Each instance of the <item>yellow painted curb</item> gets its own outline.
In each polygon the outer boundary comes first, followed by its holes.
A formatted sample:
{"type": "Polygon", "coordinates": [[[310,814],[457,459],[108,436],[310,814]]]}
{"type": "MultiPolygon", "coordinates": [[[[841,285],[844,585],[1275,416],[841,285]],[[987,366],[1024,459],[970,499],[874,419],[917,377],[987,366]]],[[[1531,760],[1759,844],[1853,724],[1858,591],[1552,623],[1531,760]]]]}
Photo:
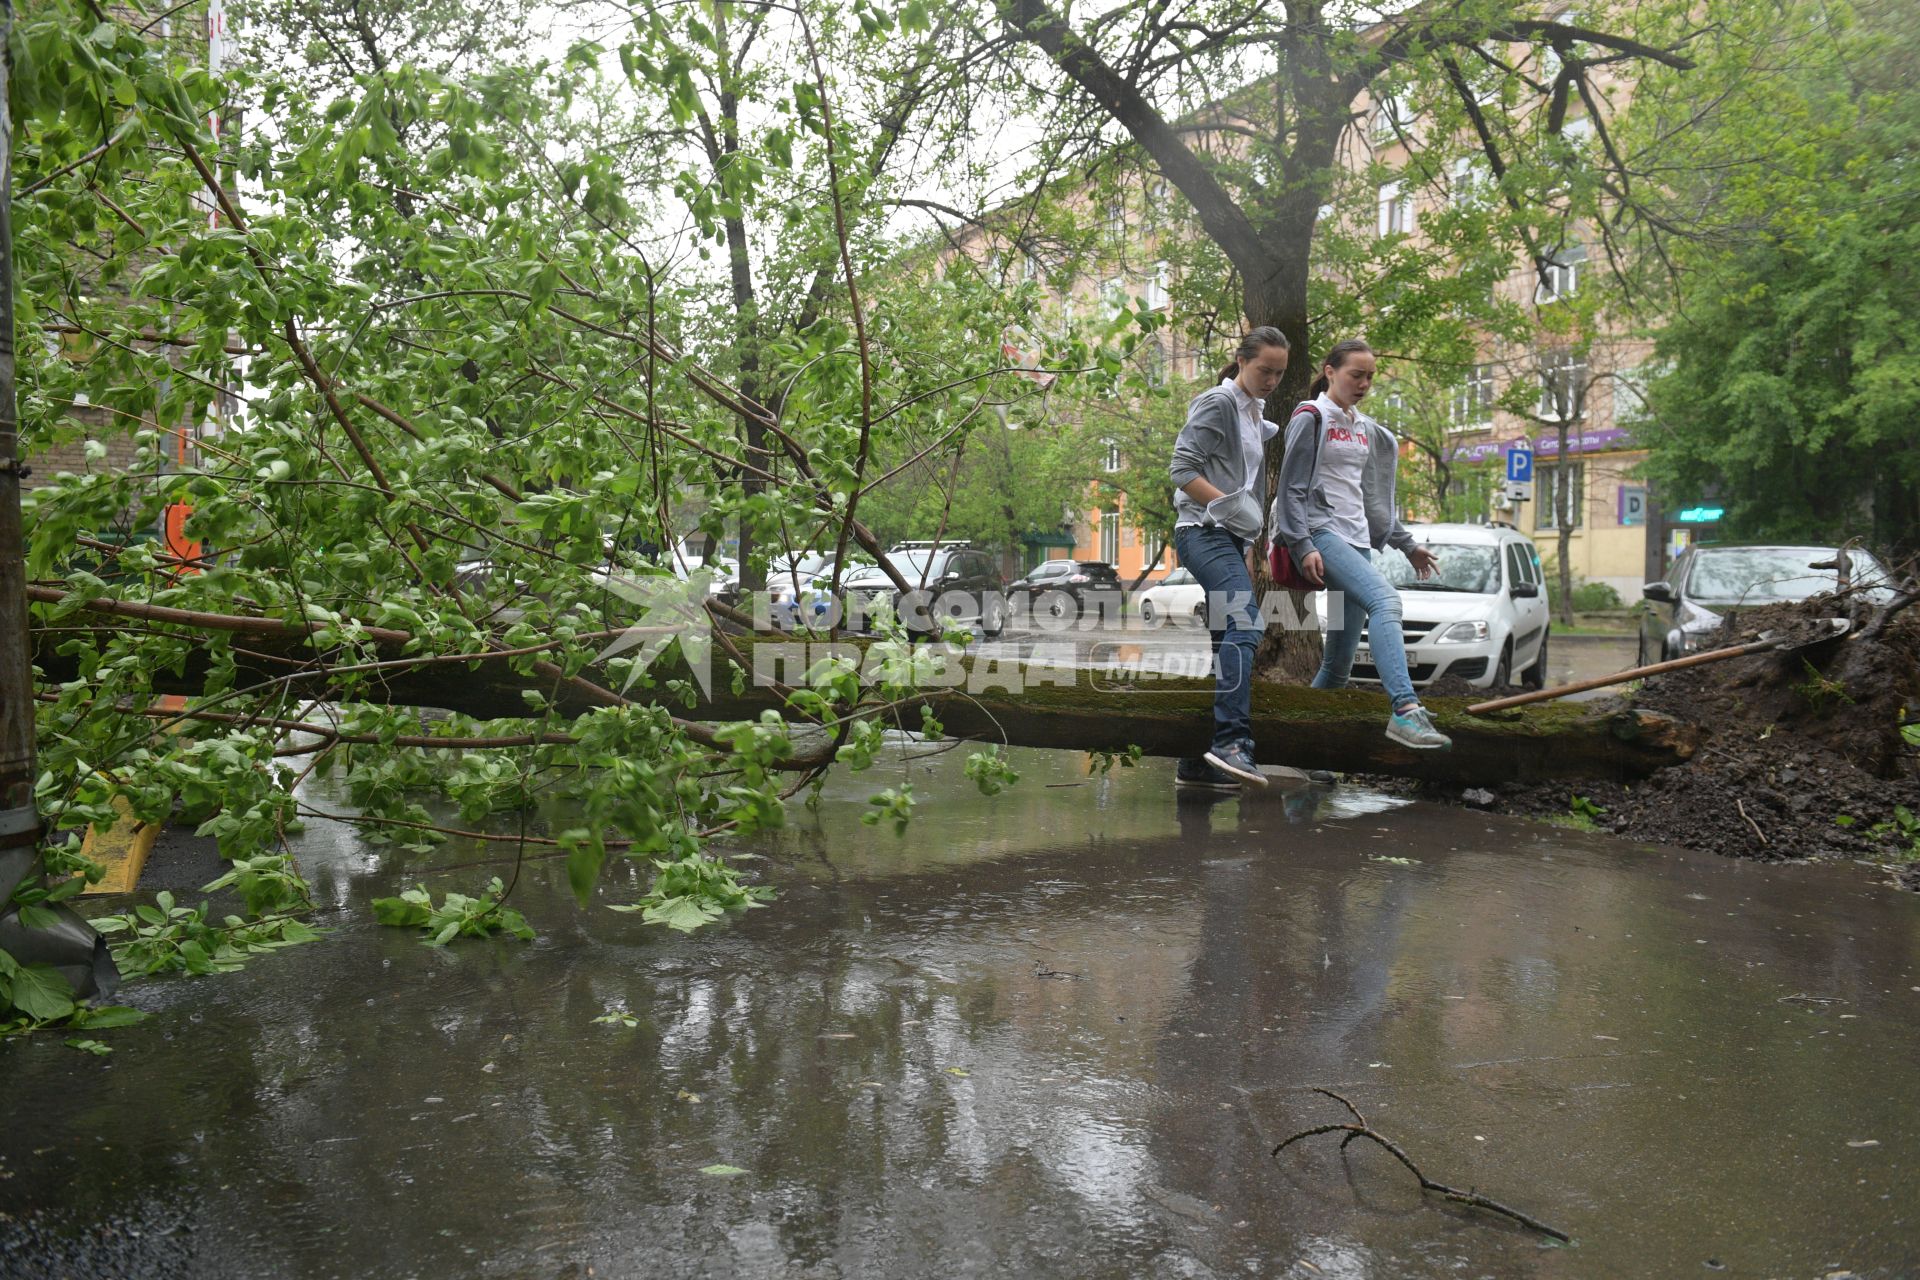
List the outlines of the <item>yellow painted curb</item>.
{"type": "Polygon", "coordinates": [[[83,841],[81,854],[105,867],[105,874],[100,881],[83,891],[82,896],[128,893],[134,889],[163,824],[142,822],[133,816],[130,805],[124,798],[116,796],[112,802],[118,816],[112,828],[90,827],[83,841]]]}

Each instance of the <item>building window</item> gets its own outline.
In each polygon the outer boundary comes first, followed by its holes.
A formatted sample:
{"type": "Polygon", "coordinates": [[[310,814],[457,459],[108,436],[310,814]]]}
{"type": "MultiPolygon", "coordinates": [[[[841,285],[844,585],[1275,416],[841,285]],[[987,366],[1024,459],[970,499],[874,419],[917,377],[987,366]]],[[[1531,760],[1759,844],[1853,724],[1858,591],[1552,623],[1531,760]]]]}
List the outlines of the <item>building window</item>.
{"type": "Polygon", "coordinates": [[[1154,263],[1144,289],[1144,298],[1146,309],[1150,311],[1158,311],[1167,307],[1169,302],[1169,266],[1165,260],[1154,263]]]}
{"type": "Polygon", "coordinates": [[[1117,563],[1120,541],[1121,515],[1117,512],[1100,514],[1100,558],[1110,564],[1117,563]]]}
{"type": "Polygon", "coordinates": [[[1587,259],[1586,247],[1582,244],[1576,243],[1558,248],[1548,259],[1536,289],[1536,302],[1544,304],[1574,297],[1587,259]]]}
{"type": "Polygon", "coordinates": [[[1139,358],[1145,380],[1149,386],[1157,388],[1166,385],[1168,378],[1168,359],[1166,351],[1156,335],[1145,340],[1139,349],[1139,358]]]}
{"type": "Polygon", "coordinates": [[[1588,371],[1585,356],[1562,350],[1542,353],[1539,358],[1539,373],[1541,388],[1538,416],[1549,421],[1576,420],[1583,413],[1588,371]]]}
{"type": "Polygon", "coordinates": [[[1454,430],[1465,430],[1486,425],[1490,422],[1495,393],[1493,365],[1481,364],[1470,367],[1461,383],[1451,393],[1450,420],[1454,430]]]}
{"type": "Polygon", "coordinates": [[[1616,373],[1613,380],[1613,417],[1615,425],[1623,427],[1650,421],[1652,417],[1647,395],[1648,383],[1656,371],[1643,364],[1616,373]]]}
{"type": "Polygon", "coordinates": [[[1125,213],[1123,200],[1117,195],[1108,199],[1105,205],[1105,231],[1110,240],[1118,242],[1124,238],[1125,230],[1125,213]]]}
{"type": "Polygon", "coordinates": [[[1495,475],[1490,467],[1482,465],[1455,471],[1448,483],[1443,512],[1441,517],[1444,521],[1487,525],[1490,521],[1490,509],[1493,499],[1495,475]]]}
{"type": "Polygon", "coordinates": [[[1030,252],[1022,252],[1020,259],[1020,279],[1023,283],[1039,281],[1043,280],[1045,272],[1038,258],[1030,252]]]}
{"type": "Polygon", "coordinates": [[[1372,119],[1373,138],[1376,145],[1390,145],[1397,141],[1408,131],[1413,115],[1402,95],[1394,94],[1385,98],[1378,104],[1372,119]]]}
{"type": "Polygon", "coordinates": [[[1411,196],[1405,192],[1402,184],[1396,181],[1383,184],[1378,191],[1378,233],[1382,236],[1405,233],[1411,230],[1411,196]]]}
{"type": "Polygon", "coordinates": [[[1482,195],[1487,185],[1487,172],[1484,160],[1476,156],[1463,156],[1455,159],[1451,164],[1449,188],[1452,201],[1457,205],[1466,205],[1472,203],[1482,195]]]}
{"type": "Polygon", "coordinates": [[[1373,400],[1371,416],[1382,425],[1393,431],[1399,431],[1405,418],[1406,400],[1404,392],[1387,385],[1378,391],[1373,400]]]}
{"type": "Polygon", "coordinates": [[[1125,280],[1119,276],[1103,281],[1100,287],[1101,314],[1103,321],[1110,322],[1119,316],[1127,307],[1127,293],[1125,280]]]}
{"type": "Polygon", "coordinates": [[[1536,530],[1556,530],[1560,494],[1566,490],[1570,529],[1583,526],[1584,495],[1584,463],[1536,465],[1536,530]]]}
{"type": "Polygon", "coordinates": [[[1122,468],[1121,455],[1119,445],[1112,441],[1106,441],[1103,463],[1103,470],[1110,474],[1119,472],[1122,468]]]}

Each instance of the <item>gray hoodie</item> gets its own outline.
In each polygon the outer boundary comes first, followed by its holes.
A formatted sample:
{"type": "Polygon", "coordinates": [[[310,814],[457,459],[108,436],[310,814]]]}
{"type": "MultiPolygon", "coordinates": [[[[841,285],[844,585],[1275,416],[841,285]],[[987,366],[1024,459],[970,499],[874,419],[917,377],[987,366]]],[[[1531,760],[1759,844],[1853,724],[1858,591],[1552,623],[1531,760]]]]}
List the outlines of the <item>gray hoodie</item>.
{"type": "MultiPolygon", "coordinates": [[[[1169,471],[1174,487],[1175,524],[1218,525],[1248,541],[1257,540],[1262,532],[1262,514],[1257,487],[1262,475],[1258,463],[1250,476],[1241,442],[1237,398],[1232,388],[1223,382],[1202,392],[1191,402],[1186,420],[1174,443],[1169,471]],[[1202,503],[1185,494],[1184,486],[1197,478],[1204,478],[1221,491],[1224,496],[1212,503],[1202,503]]],[[[1268,423],[1268,439],[1274,427],[1268,423]]]]}
{"type": "MultiPolygon", "coordinates": [[[[1330,508],[1324,487],[1316,483],[1320,450],[1324,444],[1323,418],[1300,408],[1288,423],[1279,487],[1269,515],[1274,539],[1286,546],[1297,562],[1314,549],[1309,538],[1313,527],[1325,526],[1330,508]]],[[[1361,483],[1371,548],[1378,550],[1389,544],[1404,552],[1416,543],[1411,534],[1400,524],[1395,513],[1398,444],[1391,432],[1368,418],[1369,456],[1361,483]]]]}

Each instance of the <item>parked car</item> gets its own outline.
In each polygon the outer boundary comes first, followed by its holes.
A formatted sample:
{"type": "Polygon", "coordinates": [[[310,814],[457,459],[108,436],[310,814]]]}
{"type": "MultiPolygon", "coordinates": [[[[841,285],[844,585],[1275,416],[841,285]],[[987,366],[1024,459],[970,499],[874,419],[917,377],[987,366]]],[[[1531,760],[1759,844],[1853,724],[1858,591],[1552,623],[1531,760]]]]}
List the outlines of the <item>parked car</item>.
{"type": "Polygon", "coordinates": [[[976,624],[987,637],[999,636],[1005,628],[1008,612],[1005,581],[992,556],[963,542],[903,542],[889,549],[885,556],[907,582],[910,593],[903,597],[880,566],[864,566],[848,573],[843,579],[850,617],[857,606],[863,624],[869,627],[874,604],[882,600],[890,601],[896,614],[913,630],[933,625],[976,624]]]}
{"type": "Polygon", "coordinates": [[[807,552],[793,557],[779,557],[769,563],[766,582],[771,619],[776,626],[790,629],[804,623],[811,626],[816,617],[824,617],[828,606],[825,596],[826,585],[831,581],[835,561],[830,553],[807,552]]]}
{"type": "MultiPolygon", "coordinates": [[[[1408,526],[1416,541],[1432,550],[1440,559],[1435,577],[1422,581],[1404,555],[1392,548],[1374,555],[1376,565],[1403,596],[1403,631],[1410,678],[1418,689],[1444,677],[1456,677],[1479,689],[1511,683],[1515,674],[1527,689],[1545,686],[1550,636],[1548,599],[1532,539],[1507,525],[1435,524],[1408,526]]],[[[1356,681],[1379,681],[1370,656],[1370,631],[1364,631],[1351,675],[1356,681]]],[[[1315,604],[1325,627],[1326,593],[1318,593],[1315,604]]]]}
{"type": "Polygon", "coordinates": [[[1105,561],[1061,559],[1040,562],[1025,577],[1007,585],[1009,605],[1036,618],[1046,617],[1076,621],[1092,607],[1100,617],[1118,619],[1122,612],[1123,589],[1117,570],[1105,561]]]}
{"type": "Polygon", "coordinates": [[[1204,588],[1185,567],[1174,568],[1163,579],[1136,595],[1135,604],[1141,620],[1148,625],[1158,625],[1163,618],[1170,624],[1190,620],[1204,626],[1206,622],[1206,605],[1204,588]]]}
{"type": "MultiPolygon", "coordinates": [[[[1638,666],[1675,658],[1700,650],[1735,609],[1807,599],[1839,588],[1835,547],[1766,545],[1708,545],[1689,548],[1676,559],[1666,580],[1647,583],[1642,592],[1648,604],[1642,615],[1638,644],[1638,666]]],[[[1863,586],[1868,597],[1882,601],[1892,595],[1892,577],[1882,563],[1864,549],[1849,550],[1848,583],[1863,586]]]]}

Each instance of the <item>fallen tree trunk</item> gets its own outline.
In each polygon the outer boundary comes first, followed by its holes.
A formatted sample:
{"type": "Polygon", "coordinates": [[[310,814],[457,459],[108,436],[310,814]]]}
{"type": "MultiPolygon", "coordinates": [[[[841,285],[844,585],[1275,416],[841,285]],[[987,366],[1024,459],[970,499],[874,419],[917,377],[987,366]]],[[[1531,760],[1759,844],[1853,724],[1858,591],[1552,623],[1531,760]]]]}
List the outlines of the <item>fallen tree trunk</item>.
{"type": "MultiPolygon", "coordinates": [[[[1256,754],[1261,763],[1402,776],[1468,785],[1567,778],[1635,779],[1690,758],[1696,738],[1693,726],[1656,713],[1584,704],[1552,704],[1486,717],[1465,716],[1466,699],[1432,699],[1428,705],[1455,747],[1444,752],[1410,750],[1384,738],[1388,701],[1379,693],[1262,683],[1253,696],[1256,754]]],[[[774,682],[794,683],[811,664],[830,653],[863,656],[867,642],[842,639],[833,649],[784,637],[732,640],[753,673],[733,692],[734,667],[716,651],[713,690],[689,707],[658,685],[622,696],[587,672],[568,680],[551,667],[528,676],[515,671],[506,654],[407,655],[405,633],[380,633],[375,648],[382,670],[342,673],[341,655],[316,652],[307,627],[274,619],[162,612],[133,602],[102,600],[85,603],[84,610],[209,633],[209,644],[231,645],[241,684],[277,681],[301,699],[444,708],[480,719],[525,718],[524,690],[539,690],[566,716],[632,701],[666,706],[679,716],[706,721],[749,720],[785,706],[774,682]]],[[[1211,738],[1211,680],[1115,677],[1104,671],[955,655],[941,685],[888,712],[899,728],[918,731],[925,706],[949,736],[1026,747],[1167,756],[1198,755],[1211,738]]],[[[79,660],[57,651],[76,637],[71,629],[36,630],[36,663],[54,684],[78,678],[79,660]]],[[[152,686],[159,692],[203,695],[214,655],[203,647],[178,670],[154,673],[152,686]]],[[[658,663],[653,673],[660,682],[688,672],[658,663]]]]}

